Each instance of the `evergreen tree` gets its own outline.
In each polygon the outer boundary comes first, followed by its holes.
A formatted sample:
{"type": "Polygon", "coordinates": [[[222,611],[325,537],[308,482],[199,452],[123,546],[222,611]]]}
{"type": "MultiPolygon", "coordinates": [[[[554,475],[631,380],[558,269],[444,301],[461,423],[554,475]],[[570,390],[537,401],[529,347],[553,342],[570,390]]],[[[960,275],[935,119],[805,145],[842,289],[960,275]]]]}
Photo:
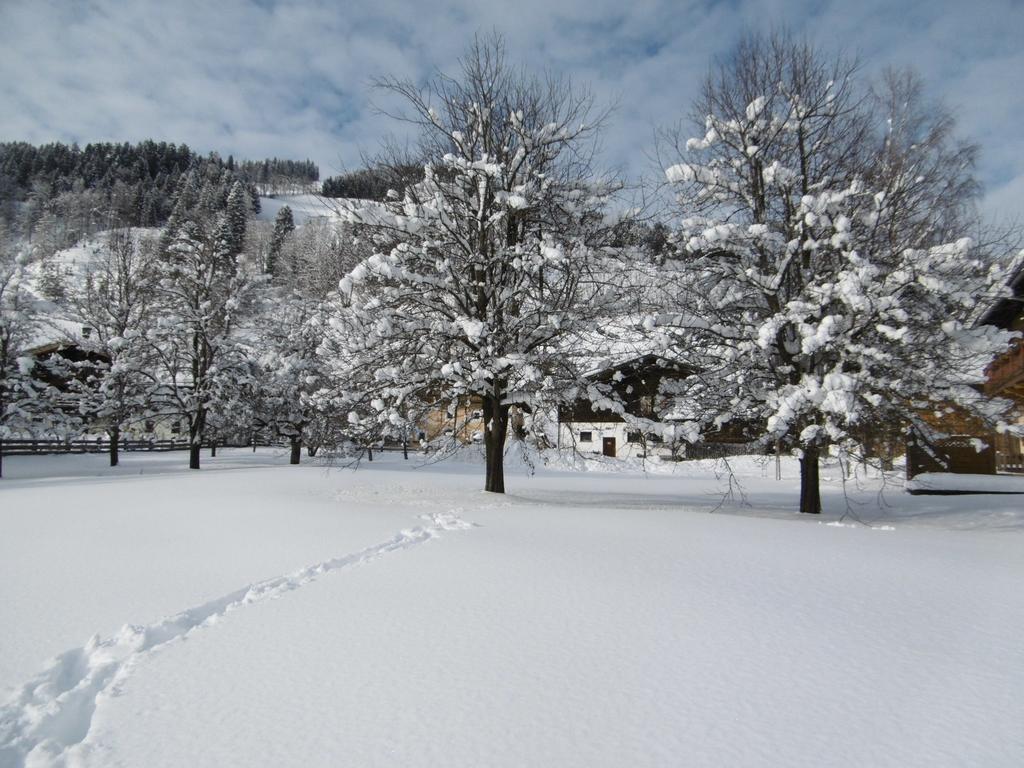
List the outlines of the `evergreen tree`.
{"type": "MultiPolygon", "coordinates": [[[[165,221],[173,206],[171,199],[180,193],[178,181],[181,174],[196,173],[195,195],[206,194],[202,206],[209,209],[223,208],[233,183],[240,180],[248,191],[253,212],[260,212],[256,183],[264,167],[260,162],[224,160],[214,153],[200,157],[186,146],[145,141],[136,145],[91,143],[82,148],[56,143],[37,147],[23,142],[0,143],[0,216],[10,228],[18,224],[22,233],[31,232],[40,213],[59,196],[67,195],[80,200],[74,215],[68,217],[70,227],[82,235],[92,234],[99,228],[110,228],[115,224],[131,226],[159,225],[165,221]],[[97,211],[117,211],[120,221],[90,218],[97,211]],[[141,197],[151,193],[156,196],[151,210],[156,220],[146,221],[149,211],[141,197]],[[31,199],[31,206],[15,205],[31,199]]],[[[275,160],[267,162],[268,186],[283,192],[307,192],[319,176],[319,170],[312,161],[275,160]]],[[[197,206],[196,199],[186,199],[186,208],[197,206]]]]}
{"type": "Polygon", "coordinates": [[[40,265],[38,287],[43,296],[53,302],[62,302],[67,296],[67,288],[64,273],[59,263],[52,255],[44,258],[40,265]]]}
{"type": "Polygon", "coordinates": [[[241,253],[244,247],[246,230],[250,206],[247,193],[241,182],[235,181],[231,188],[227,201],[222,236],[231,255],[236,256],[241,253]]]}
{"type": "Polygon", "coordinates": [[[275,224],[271,239],[266,268],[268,274],[277,275],[280,269],[279,261],[285,242],[295,229],[295,225],[291,208],[285,204],[278,212],[275,218],[275,224]]]}

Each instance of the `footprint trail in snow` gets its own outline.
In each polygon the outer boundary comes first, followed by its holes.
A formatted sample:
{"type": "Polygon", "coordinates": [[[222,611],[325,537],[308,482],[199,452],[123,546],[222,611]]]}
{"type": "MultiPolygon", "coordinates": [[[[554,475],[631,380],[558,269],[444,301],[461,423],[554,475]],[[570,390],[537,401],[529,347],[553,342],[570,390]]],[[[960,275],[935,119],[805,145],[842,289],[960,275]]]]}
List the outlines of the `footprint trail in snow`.
{"type": "Polygon", "coordinates": [[[439,536],[442,531],[466,530],[476,525],[459,518],[457,509],[450,512],[424,515],[425,525],[402,531],[389,540],[354,553],[316,563],[293,573],[258,582],[150,625],[126,625],[115,635],[105,640],[96,635],[83,646],[65,652],[54,658],[48,667],[15,692],[0,710],[0,768],[31,768],[65,765],[70,750],[87,738],[99,699],[125,679],[142,655],[212,624],[226,614],[250,604],[278,596],[305,585],[330,572],[371,562],[388,553],[413,547],[439,536]]]}

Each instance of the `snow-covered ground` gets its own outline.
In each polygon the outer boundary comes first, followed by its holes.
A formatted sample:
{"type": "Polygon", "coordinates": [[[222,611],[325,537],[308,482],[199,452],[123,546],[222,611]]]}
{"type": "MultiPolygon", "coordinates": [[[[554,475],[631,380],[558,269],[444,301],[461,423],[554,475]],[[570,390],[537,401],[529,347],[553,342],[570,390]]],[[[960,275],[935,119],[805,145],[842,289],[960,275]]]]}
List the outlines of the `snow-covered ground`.
{"type": "Polygon", "coordinates": [[[163,766],[835,766],[1020,766],[1024,756],[1024,504],[1014,496],[911,497],[894,485],[878,507],[879,480],[849,481],[850,510],[868,526],[848,516],[837,468],[827,468],[822,520],[794,516],[796,466],[784,461],[782,482],[774,480],[774,465],[744,458],[732,462],[742,489],[724,499],[727,482],[711,461],[649,467],[599,461],[581,471],[511,468],[505,498],[481,493],[482,467],[466,462],[422,466],[390,453],[354,472],[335,466],[288,466],[282,453],[225,451],[196,474],[183,470],[184,454],[128,454],[115,472],[104,468],[103,456],[6,458],[0,492],[0,685],[9,698],[0,713],[0,765],[163,766]]]}
{"type": "Polygon", "coordinates": [[[314,218],[335,215],[333,204],[329,199],[310,194],[302,195],[282,195],[271,197],[260,197],[260,212],[255,218],[266,221],[274,221],[280,209],[286,205],[291,208],[295,225],[305,224],[309,219],[314,218]]]}

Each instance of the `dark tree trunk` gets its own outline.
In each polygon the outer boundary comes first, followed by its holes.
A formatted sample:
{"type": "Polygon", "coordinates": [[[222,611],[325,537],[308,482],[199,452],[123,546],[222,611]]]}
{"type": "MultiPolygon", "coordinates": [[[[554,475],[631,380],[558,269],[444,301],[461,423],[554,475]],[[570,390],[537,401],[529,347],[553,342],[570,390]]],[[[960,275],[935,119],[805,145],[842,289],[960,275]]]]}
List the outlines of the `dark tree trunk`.
{"type": "Polygon", "coordinates": [[[307,455],[310,457],[316,457],[319,447],[320,446],[313,445],[307,445],[307,455]]]}
{"type": "Polygon", "coordinates": [[[192,342],[192,394],[197,397],[196,410],[191,416],[189,426],[190,450],[190,469],[200,470],[200,453],[205,430],[205,401],[201,396],[209,365],[204,365],[205,353],[203,340],[198,333],[193,333],[192,342]]]}
{"type": "Polygon", "coordinates": [[[804,453],[800,460],[801,480],[800,513],[821,514],[821,507],[819,473],[819,460],[820,448],[804,448],[804,453]]]}
{"type": "Polygon", "coordinates": [[[372,446],[368,446],[367,448],[368,454],[368,461],[372,462],[373,460],[373,451],[372,446]]]}
{"type": "Polygon", "coordinates": [[[197,470],[200,469],[200,454],[203,437],[205,421],[205,411],[200,409],[191,422],[189,426],[189,449],[190,455],[189,468],[197,470]]]}
{"type": "Polygon", "coordinates": [[[505,493],[503,458],[508,426],[508,406],[501,404],[498,398],[491,396],[486,396],[483,401],[485,458],[486,469],[485,492],[505,493]]]}
{"type": "Polygon", "coordinates": [[[290,439],[290,464],[295,465],[300,464],[302,442],[300,436],[292,436],[290,439]]]}
{"type": "Polygon", "coordinates": [[[893,471],[894,467],[895,451],[895,438],[888,436],[886,440],[886,443],[883,449],[884,453],[882,460],[882,469],[885,471],[893,471]]]}
{"type": "Polygon", "coordinates": [[[216,457],[217,445],[217,439],[215,438],[211,440],[210,449],[210,457],[216,457]]]}
{"type": "Polygon", "coordinates": [[[408,460],[408,442],[403,440],[403,459],[408,460]]]}
{"type": "Polygon", "coordinates": [[[109,451],[109,465],[113,467],[117,466],[119,462],[119,445],[120,431],[119,426],[113,426],[108,431],[108,435],[110,440],[109,451]]]}

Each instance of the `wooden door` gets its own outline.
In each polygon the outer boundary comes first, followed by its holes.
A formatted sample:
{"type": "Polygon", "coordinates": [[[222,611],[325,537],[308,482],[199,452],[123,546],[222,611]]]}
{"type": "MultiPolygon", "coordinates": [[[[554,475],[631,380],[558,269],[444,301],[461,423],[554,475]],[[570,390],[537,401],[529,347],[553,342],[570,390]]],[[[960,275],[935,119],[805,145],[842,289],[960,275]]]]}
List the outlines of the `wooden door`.
{"type": "Polygon", "coordinates": [[[616,439],[613,437],[604,437],[602,444],[602,452],[604,456],[615,457],[616,455],[616,439]]]}

